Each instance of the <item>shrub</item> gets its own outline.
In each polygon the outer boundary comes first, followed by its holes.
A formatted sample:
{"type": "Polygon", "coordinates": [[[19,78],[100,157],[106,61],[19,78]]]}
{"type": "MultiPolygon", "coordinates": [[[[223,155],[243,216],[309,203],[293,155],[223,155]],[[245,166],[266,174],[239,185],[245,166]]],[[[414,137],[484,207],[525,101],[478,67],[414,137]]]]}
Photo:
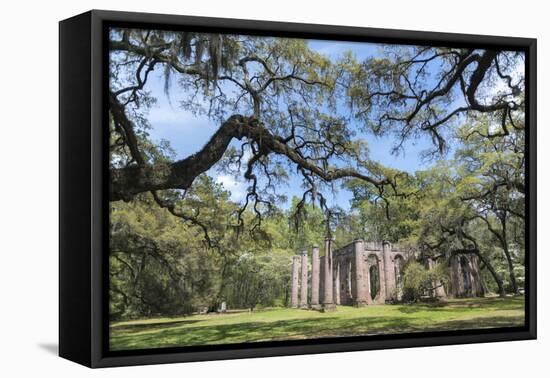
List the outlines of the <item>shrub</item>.
{"type": "Polygon", "coordinates": [[[434,269],[429,270],[417,261],[409,261],[405,266],[403,272],[403,300],[413,302],[418,301],[423,296],[432,294],[438,284],[445,284],[448,280],[445,266],[442,264],[437,265],[434,269]]]}

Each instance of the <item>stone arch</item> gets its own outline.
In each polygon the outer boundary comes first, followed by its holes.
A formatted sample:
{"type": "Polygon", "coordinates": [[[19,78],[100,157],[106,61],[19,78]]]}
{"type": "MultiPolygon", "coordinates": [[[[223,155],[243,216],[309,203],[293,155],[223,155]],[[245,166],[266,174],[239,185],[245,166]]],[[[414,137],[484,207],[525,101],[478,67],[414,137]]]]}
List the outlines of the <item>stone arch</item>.
{"type": "Polygon", "coordinates": [[[353,299],[352,292],[352,261],[349,257],[344,260],[343,265],[343,272],[344,276],[341,279],[341,294],[343,297],[342,303],[348,304],[352,304],[353,299]]]}
{"type": "Polygon", "coordinates": [[[374,303],[379,300],[382,288],[381,283],[381,272],[380,259],[376,254],[372,254],[372,253],[367,256],[366,261],[366,265],[368,272],[369,294],[374,303]]]}

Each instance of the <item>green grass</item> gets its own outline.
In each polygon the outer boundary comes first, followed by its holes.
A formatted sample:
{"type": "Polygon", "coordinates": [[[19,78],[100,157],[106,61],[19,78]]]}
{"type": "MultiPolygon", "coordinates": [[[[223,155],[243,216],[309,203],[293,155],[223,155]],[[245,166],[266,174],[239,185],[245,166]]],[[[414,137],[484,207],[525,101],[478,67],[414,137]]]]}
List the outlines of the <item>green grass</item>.
{"type": "Polygon", "coordinates": [[[283,308],[267,309],[262,311],[204,315],[170,318],[159,318],[112,323],[110,327],[110,350],[122,350],[181,346],[235,343],[359,335],[388,334],[412,332],[454,330],[522,326],[524,322],[524,297],[514,297],[512,298],[497,298],[453,299],[446,303],[395,305],[377,305],[360,308],[339,306],[335,312],[323,313],[315,311],[283,308]]]}

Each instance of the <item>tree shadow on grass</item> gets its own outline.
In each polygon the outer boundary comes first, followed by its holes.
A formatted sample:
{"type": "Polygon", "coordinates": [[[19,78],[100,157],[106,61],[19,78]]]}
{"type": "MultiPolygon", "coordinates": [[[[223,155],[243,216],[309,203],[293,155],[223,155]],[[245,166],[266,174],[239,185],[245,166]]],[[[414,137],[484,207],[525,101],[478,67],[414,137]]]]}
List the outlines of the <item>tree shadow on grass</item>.
{"type": "Polygon", "coordinates": [[[272,322],[252,322],[206,326],[195,326],[176,329],[168,329],[140,335],[122,335],[112,338],[112,349],[126,349],[126,347],[161,347],[177,345],[183,346],[243,342],[250,342],[283,338],[293,338],[310,330],[319,328],[320,324],[328,324],[338,318],[324,318],[322,319],[303,319],[283,320],[272,322]]]}
{"type": "Polygon", "coordinates": [[[485,328],[507,327],[522,325],[524,320],[523,316],[512,317],[504,316],[485,317],[468,320],[461,320],[445,321],[440,324],[430,325],[421,322],[422,317],[378,316],[347,319],[343,319],[336,317],[282,320],[273,322],[253,322],[208,326],[208,325],[185,327],[173,329],[165,328],[159,328],[159,332],[150,332],[138,335],[118,335],[111,339],[111,350],[117,350],[164,347],[253,342],[331,337],[390,334],[485,328]]]}
{"type": "Polygon", "coordinates": [[[449,308],[445,303],[439,302],[441,303],[419,303],[412,305],[399,305],[397,309],[400,313],[410,314],[419,312],[424,311],[437,311],[444,310],[449,308]]]}
{"type": "Polygon", "coordinates": [[[397,310],[403,313],[410,314],[422,311],[440,311],[451,310],[461,312],[466,312],[472,309],[484,309],[493,311],[510,310],[519,310],[523,309],[524,303],[522,299],[509,298],[505,299],[496,297],[494,298],[479,298],[465,299],[457,301],[445,302],[421,302],[410,305],[400,305],[397,310]]]}
{"type": "Polygon", "coordinates": [[[369,315],[348,318],[337,314],[324,317],[290,319],[271,321],[255,321],[243,319],[243,323],[221,324],[210,325],[208,320],[175,320],[171,322],[128,324],[117,326],[111,336],[111,346],[113,350],[220,344],[300,339],[363,335],[378,335],[438,331],[509,327],[525,325],[524,315],[520,313],[524,306],[522,298],[473,298],[439,302],[427,302],[408,305],[396,305],[392,314],[373,316],[369,315]],[[501,310],[518,311],[518,313],[503,314],[501,310]],[[434,311],[434,316],[429,315],[434,311]]]}
{"type": "Polygon", "coordinates": [[[494,316],[492,317],[481,317],[473,319],[449,321],[435,326],[430,326],[429,331],[465,330],[478,329],[497,328],[520,327],[525,325],[525,316],[494,316]]]}
{"type": "Polygon", "coordinates": [[[151,322],[145,323],[129,324],[111,325],[109,330],[119,333],[134,333],[139,332],[145,330],[153,330],[176,327],[194,323],[201,322],[201,320],[175,320],[173,321],[160,321],[157,323],[151,322]]]}

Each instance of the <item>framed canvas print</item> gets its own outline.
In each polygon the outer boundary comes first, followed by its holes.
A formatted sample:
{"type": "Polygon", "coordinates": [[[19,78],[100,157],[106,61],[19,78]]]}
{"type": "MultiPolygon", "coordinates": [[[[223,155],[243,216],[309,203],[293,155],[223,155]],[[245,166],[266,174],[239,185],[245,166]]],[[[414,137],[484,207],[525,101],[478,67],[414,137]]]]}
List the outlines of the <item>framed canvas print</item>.
{"type": "Polygon", "coordinates": [[[536,41],[532,39],[101,11],[92,11],[60,22],[60,356],[91,367],[144,364],[528,339],[536,338],[536,118],[536,41]]]}

